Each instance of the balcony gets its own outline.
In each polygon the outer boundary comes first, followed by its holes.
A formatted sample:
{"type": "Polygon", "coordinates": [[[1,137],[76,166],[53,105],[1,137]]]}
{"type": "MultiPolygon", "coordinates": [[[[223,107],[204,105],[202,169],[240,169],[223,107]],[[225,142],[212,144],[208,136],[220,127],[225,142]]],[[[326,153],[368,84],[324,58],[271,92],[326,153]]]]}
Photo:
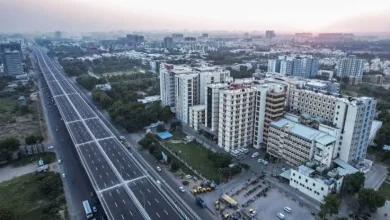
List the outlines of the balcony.
{"type": "Polygon", "coordinates": [[[314,156],[314,160],[319,161],[319,162],[322,161],[323,157],[319,154],[315,154],[314,156]]]}

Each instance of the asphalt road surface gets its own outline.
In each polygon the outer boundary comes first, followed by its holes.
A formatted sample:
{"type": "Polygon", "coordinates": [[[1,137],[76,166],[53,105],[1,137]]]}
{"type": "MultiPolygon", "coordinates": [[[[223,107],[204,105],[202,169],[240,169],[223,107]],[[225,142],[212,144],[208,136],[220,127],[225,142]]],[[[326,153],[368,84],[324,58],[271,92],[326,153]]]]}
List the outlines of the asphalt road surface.
{"type": "Polygon", "coordinates": [[[36,47],[35,53],[38,63],[63,119],[84,168],[94,188],[109,219],[186,219],[187,215],[180,210],[173,202],[173,201],[147,173],[145,169],[132,157],[118,140],[100,120],[94,112],[89,108],[85,102],[64,77],[54,66],[51,60],[36,47]]]}

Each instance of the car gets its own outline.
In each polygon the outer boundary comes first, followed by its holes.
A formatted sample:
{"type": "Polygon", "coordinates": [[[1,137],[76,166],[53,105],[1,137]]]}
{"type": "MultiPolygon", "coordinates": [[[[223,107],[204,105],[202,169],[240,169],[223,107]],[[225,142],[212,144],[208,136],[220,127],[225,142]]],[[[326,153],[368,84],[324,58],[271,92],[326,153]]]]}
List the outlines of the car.
{"type": "Polygon", "coordinates": [[[48,146],[47,149],[50,150],[54,149],[54,146],[48,146]]]}
{"type": "Polygon", "coordinates": [[[157,171],[161,172],[163,170],[158,166],[156,167],[157,171]]]}
{"type": "Polygon", "coordinates": [[[58,162],[58,164],[61,164],[62,163],[62,159],[59,159],[58,162]]]}
{"type": "Polygon", "coordinates": [[[286,217],[281,213],[278,213],[277,216],[278,218],[283,219],[286,217]]]}
{"type": "Polygon", "coordinates": [[[259,154],[260,153],[256,152],[252,154],[252,158],[255,158],[259,156],[259,154]]]}
{"type": "Polygon", "coordinates": [[[187,180],[191,179],[193,177],[190,175],[186,175],[185,178],[187,180]]]}
{"type": "Polygon", "coordinates": [[[94,197],[95,196],[94,192],[90,192],[91,197],[94,197]]]}
{"type": "Polygon", "coordinates": [[[161,183],[158,179],[156,182],[159,186],[161,183]]]}
{"type": "Polygon", "coordinates": [[[62,175],[62,176],[64,179],[66,175],[65,174],[64,172],[62,175]]]}
{"type": "Polygon", "coordinates": [[[92,209],[95,214],[97,211],[97,210],[96,206],[93,206],[92,209]]]}
{"type": "Polygon", "coordinates": [[[284,207],[284,211],[288,212],[286,213],[291,213],[292,209],[289,207],[284,207]]]}
{"type": "Polygon", "coordinates": [[[256,211],[252,211],[251,213],[250,211],[250,214],[252,217],[256,215],[258,213],[256,211]]]}
{"type": "Polygon", "coordinates": [[[179,190],[184,193],[185,191],[184,187],[179,187],[179,190]]]}

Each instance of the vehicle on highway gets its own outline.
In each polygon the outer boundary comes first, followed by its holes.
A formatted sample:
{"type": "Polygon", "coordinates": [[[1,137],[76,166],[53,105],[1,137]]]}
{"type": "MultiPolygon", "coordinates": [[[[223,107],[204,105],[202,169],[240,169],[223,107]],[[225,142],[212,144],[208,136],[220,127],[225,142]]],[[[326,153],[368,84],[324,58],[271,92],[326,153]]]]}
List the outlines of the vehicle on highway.
{"type": "Polygon", "coordinates": [[[95,214],[97,211],[97,207],[95,206],[93,206],[92,209],[95,214]]]}
{"type": "Polygon", "coordinates": [[[290,207],[284,207],[284,211],[288,212],[286,213],[291,213],[291,211],[292,211],[290,207]]]}
{"type": "Polygon", "coordinates": [[[64,179],[66,177],[65,173],[63,173],[62,176],[64,179]]]}
{"type": "Polygon", "coordinates": [[[157,185],[159,185],[160,187],[161,183],[159,180],[158,180],[156,181],[157,185]]]}
{"type": "Polygon", "coordinates": [[[184,187],[179,187],[179,190],[184,193],[185,191],[184,187]]]}
{"type": "Polygon", "coordinates": [[[278,218],[283,219],[286,217],[281,213],[278,213],[277,216],[278,218]]]}
{"type": "Polygon", "coordinates": [[[82,202],[86,215],[87,218],[92,218],[93,216],[93,214],[89,203],[88,200],[86,200],[82,202]]]}
{"type": "Polygon", "coordinates": [[[62,159],[59,159],[58,162],[58,164],[61,164],[62,163],[62,159]]]}
{"type": "Polygon", "coordinates": [[[156,169],[157,169],[157,171],[161,172],[162,170],[158,165],[156,169]]]}
{"type": "Polygon", "coordinates": [[[48,146],[47,149],[50,150],[54,149],[54,146],[48,146]]]}

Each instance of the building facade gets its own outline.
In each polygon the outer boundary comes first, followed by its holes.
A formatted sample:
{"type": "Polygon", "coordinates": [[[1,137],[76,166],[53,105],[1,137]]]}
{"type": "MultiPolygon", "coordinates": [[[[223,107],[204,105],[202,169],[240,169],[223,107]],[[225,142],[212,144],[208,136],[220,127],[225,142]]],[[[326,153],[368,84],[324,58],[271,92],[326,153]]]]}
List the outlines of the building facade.
{"type": "Polygon", "coordinates": [[[357,59],[355,55],[351,55],[346,58],[341,58],[343,59],[338,60],[336,70],[337,68],[337,76],[340,77],[356,77],[361,79],[363,77],[364,65],[364,60],[360,59],[357,59]]]}
{"type": "Polygon", "coordinates": [[[200,129],[199,125],[204,124],[205,124],[205,114],[206,106],[204,105],[196,105],[189,108],[189,126],[195,130],[195,131],[199,131],[200,129]]]}
{"type": "Polygon", "coordinates": [[[175,110],[176,118],[185,124],[189,124],[189,108],[195,105],[199,105],[199,75],[196,73],[189,74],[181,74],[175,75],[175,110]]]}
{"type": "Polygon", "coordinates": [[[19,51],[15,50],[13,51],[5,51],[2,55],[4,67],[4,75],[10,76],[15,75],[19,75],[23,74],[23,69],[21,57],[21,53],[19,51]]]}

